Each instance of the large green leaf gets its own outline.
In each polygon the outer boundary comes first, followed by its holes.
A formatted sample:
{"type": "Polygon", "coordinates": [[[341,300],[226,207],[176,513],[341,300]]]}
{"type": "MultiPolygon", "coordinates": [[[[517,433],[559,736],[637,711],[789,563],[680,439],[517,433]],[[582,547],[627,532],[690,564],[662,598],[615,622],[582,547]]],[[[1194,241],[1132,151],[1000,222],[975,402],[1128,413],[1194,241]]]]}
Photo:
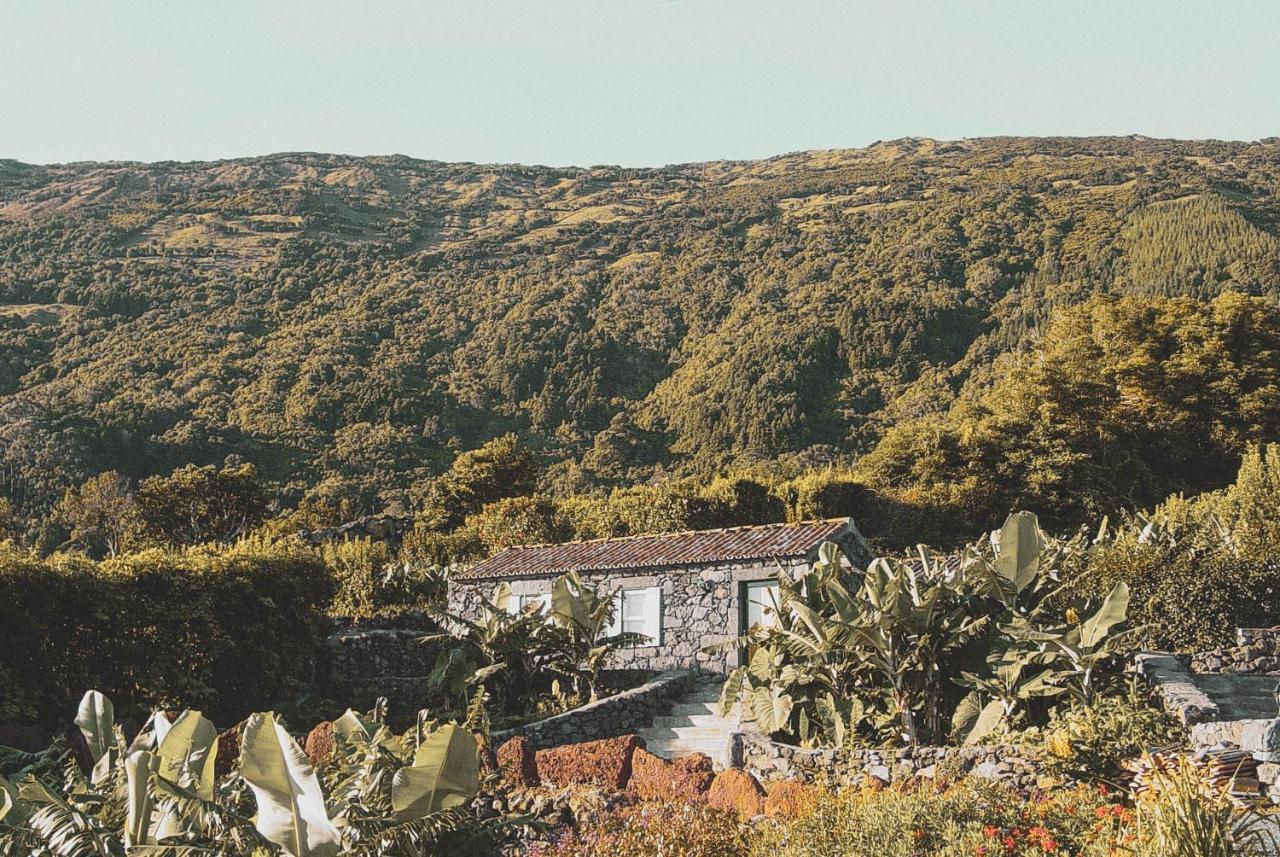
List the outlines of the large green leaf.
{"type": "Polygon", "coordinates": [[[172,725],[165,713],[158,710],[153,712],[147,721],[129,745],[128,750],[129,754],[141,751],[155,750],[163,739],[172,725]]]}
{"type": "Polygon", "coordinates": [[[153,806],[149,784],[150,777],[158,765],[158,759],[149,751],[137,751],[127,756],[125,762],[127,810],[125,830],[125,844],[132,854],[135,847],[151,843],[151,829],[153,806]]]}
{"type": "Polygon", "coordinates": [[[998,700],[993,700],[982,707],[965,737],[964,744],[969,747],[978,744],[999,727],[1004,720],[1004,705],[998,700]]]}
{"type": "Polygon", "coordinates": [[[752,690],[750,696],[752,711],[757,728],[766,735],[783,730],[787,726],[793,706],[793,700],[791,696],[782,692],[779,688],[760,687],[752,690]]]}
{"type": "Polygon", "coordinates": [[[186,711],[172,724],[159,744],[156,755],[158,761],[157,772],[162,779],[195,793],[208,802],[213,799],[218,732],[213,724],[198,711],[186,711]]]}
{"type": "Polygon", "coordinates": [[[401,820],[412,820],[443,810],[466,805],[477,793],[479,786],[479,764],[478,745],[473,734],[455,725],[446,725],[428,736],[417,749],[412,766],[399,769],[393,777],[391,791],[392,809],[401,820]]]}
{"type": "Polygon", "coordinates": [[[1115,625],[1125,620],[1129,602],[1129,591],[1127,583],[1121,581],[1114,586],[1097,612],[1082,624],[1080,635],[1081,645],[1086,648],[1092,648],[1101,642],[1115,625]]]}
{"type": "Polygon", "coordinates": [[[721,717],[727,717],[739,701],[747,674],[747,666],[737,666],[728,674],[722,687],[718,703],[718,712],[721,717]]]}
{"type": "Polygon", "coordinates": [[[1033,513],[1023,511],[1011,514],[1001,528],[999,539],[999,554],[995,563],[995,568],[1003,578],[1011,583],[1015,593],[1019,593],[1035,580],[1039,567],[1040,556],[1046,543],[1039,526],[1037,516],[1033,513]]]}
{"type": "Polygon", "coordinates": [[[79,705],[75,721],[85,739],[95,764],[115,745],[114,734],[114,710],[111,701],[99,691],[91,690],[85,693],[79,705]]]}
{"type": "Polygon", "coordinates": [[[269,712],[250,715],[244,726],[241,754],[241,774],[254,792],[258,807],[255,825],[263,836],[281,847],[291,857],[326,857],[339,853],[341,841],[339,832],[329,818],[319,782],[305,754],[289,734],[269,712]]]}

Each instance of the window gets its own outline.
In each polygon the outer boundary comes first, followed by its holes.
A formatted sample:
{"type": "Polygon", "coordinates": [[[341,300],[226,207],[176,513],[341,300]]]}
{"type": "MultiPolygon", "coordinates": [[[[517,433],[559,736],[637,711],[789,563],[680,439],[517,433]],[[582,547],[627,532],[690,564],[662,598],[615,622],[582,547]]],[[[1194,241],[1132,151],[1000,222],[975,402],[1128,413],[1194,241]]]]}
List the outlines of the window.
{"type": "Polygon", "coordinates": [[[746,610],[742,624],[745,631],[757,626],[766,627],[773,627],[777,625],[780,600],[779,584],[774,580],[746,582],[743,586],[746,610]]]}
{"type": "Polygon", "coordinates": [[[649,646],[661,645],[662,635],[661,587],[656,587],[621,589],[615,596],[615,615],[610,630],[612,634],[631,633],[643,635],[649,639],[639,644],[649,646]]]}
{"type": "Polygon", "coordinates": [[[518,615],[524,612],[527,607],[532,604],[537,604],[542,612],[546,612],[550,610],[551,597],[549,593],[535,594],[512,595],[507,604],[507,611],[512,615],[518,615]]]}

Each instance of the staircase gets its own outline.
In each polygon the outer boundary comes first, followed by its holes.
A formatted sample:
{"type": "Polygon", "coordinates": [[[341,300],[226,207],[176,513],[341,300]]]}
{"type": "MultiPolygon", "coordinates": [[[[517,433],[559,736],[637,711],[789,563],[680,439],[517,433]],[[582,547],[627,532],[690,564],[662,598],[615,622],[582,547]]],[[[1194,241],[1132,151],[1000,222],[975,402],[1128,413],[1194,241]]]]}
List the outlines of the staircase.
{"type": "Polygon", "coordinates": [[[639,733],[651,753],[669,759],[697,752],[709,756],[718,771],[730,765],[729,748],[730,736],[740,728],[736,712],[727,717],[718,716],[718,704],[723,678],[716,676],[701,677],[675,702],[668,715],[656,717],[652,725],[639,733]]]}

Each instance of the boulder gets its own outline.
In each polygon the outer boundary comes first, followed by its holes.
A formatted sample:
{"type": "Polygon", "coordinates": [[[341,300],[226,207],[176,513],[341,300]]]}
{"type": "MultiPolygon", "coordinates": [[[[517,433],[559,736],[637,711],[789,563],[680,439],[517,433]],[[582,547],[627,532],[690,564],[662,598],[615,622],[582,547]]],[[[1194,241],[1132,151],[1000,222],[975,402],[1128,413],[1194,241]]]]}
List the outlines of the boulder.
{"type": "Polygon", "coordinates": [[[632,758],[636,748],[643,748],[644,742],[638,735],[631,734],[622,736],[536,751],[536,765],[541,781],[557,787],[576,785],[592,785],[617,790],[625,789],[632,772],[632,758]]]}
{"type": "Polygon", "coordinates": [[[632,756],[632,771],[628,789],[644,800],[689,802],[703,800],[715,776],[710,758],[703,754],[696,753],[669,761],[638,748],[632,756]]]}
{"type": "Polygon", "coordinates": [[[503,780],[510,786],[538,786],[541,782],[538,770],[535,751],[530,741],[525,736],[517,736],[507,740],[497,750],[496,758],[503,780]]]}
{"type": "Polygon", "coordinates": [[[305,740],[304,749],[313,766],[318,766],[333,755],[337,749],[332,721],[325,721],[316,725],[308,734],[305,740]]]}
{"type": "Polygon", "coordinates": [[[760,784],[751,774],[739,769],[730,768],[716,774],[707,793],[707,801],[711,807],[734,813],[744,820],[763,814],[766,795],[760,784]]]}
{"type": "Polygon", "coordinates": [[[814,787],[797,780],[785,780],[774,783],[769,787],[763,810],[766,816],[789,818],[797,816],[814,805],[817,793],[814,787]]]}

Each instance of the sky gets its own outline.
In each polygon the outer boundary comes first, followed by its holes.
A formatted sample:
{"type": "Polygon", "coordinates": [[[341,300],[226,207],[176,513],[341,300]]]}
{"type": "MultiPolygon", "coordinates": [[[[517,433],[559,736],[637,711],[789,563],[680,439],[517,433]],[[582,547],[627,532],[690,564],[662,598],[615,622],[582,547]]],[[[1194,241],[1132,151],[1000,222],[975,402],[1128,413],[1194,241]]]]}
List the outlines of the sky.
{"type": "Polygon", "coordinates": [[[1249,139],[1280,135],[1280,2],[1017,0],[1012,2],[811,0],[280,0],[0,0],[0,157],[40,163],[86,160],[207,160],[290,151],[404,155],[448,161],[647,166],[705,160],[756,158],[805,149],[855,147],[908,135],[945,139],[997,135],[1142,134],[1155,137],[1249,139]]]}

